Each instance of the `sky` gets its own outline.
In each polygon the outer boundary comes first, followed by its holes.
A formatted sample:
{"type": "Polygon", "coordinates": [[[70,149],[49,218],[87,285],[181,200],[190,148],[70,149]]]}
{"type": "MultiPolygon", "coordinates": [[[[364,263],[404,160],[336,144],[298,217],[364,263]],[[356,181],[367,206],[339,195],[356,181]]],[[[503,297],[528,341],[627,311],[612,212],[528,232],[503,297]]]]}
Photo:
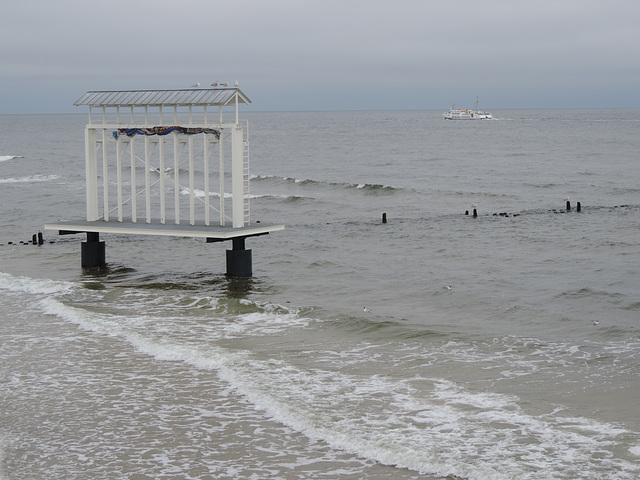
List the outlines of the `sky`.
{"type": "Polygon", "coordinates": [[[207,87],[214,81],[239,82],[240,89],[251,99],[250,111],[366,110],[447,109],[454,104],[462,108],[473,107],[478,97],[481,109],[556,108],[640,108],[640,0],[302,0],[121,0],[99,1],[75,0],[4,0],[0,16],[0,114],[41,113],[84,113],[72,104],[88,90],[165,89],[186,88],[198,82],[207,87]]]}

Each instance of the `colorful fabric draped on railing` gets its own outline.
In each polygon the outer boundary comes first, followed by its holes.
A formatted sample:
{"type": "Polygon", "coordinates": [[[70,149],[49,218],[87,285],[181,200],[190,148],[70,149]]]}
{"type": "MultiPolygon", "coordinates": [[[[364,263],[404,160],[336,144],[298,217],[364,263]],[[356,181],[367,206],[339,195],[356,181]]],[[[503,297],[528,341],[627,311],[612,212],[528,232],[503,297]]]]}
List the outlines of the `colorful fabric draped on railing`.
{"type": "Polygon", "coordinates": [[[159,135],[163,136],[175,132],[187,135],[193,135],[202,133],[215,135],[218,140],[221,132],[215,129],[194,127],[168,126],[155,126],[157,127],[143,128],[137,128],[119,129],[113,132],[113,137],[117,139],[120,135],[125,134],[129,137],[132,137],[136,135],[144,135],[148,136],[155,135],[159,135]]]}

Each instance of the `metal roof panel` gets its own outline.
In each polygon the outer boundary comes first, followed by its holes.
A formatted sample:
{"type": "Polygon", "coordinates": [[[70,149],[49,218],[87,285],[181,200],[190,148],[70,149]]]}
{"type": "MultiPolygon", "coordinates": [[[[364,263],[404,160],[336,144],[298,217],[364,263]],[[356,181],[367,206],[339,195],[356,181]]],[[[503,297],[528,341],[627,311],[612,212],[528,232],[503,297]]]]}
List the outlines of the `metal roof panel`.
{"type": "Polygon", "coordinates": [[[164,90],[135,90],[113,91],[88,91],[73,104],[79,106],[87,105],[91,107],[142,106],[170,106],[191,105],[224,106],[230,104],[237,97],[239,103],[252,103],[238,88],[199,88],[164,90]]]}

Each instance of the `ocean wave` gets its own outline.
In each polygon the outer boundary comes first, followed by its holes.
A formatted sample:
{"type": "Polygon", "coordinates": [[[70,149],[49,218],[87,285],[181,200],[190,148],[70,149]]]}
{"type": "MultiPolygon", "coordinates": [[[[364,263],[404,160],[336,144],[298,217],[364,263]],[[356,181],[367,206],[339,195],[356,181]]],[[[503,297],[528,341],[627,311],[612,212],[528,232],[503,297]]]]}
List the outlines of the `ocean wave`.
{"type": "MultiPolygon", "coordinates": [[[[294,202],[305,198],[312,199],[311,197],[306,197],[297,195],[275,194],[250,194],[246,196],[251,199],[268,198],[278,199],[282,199],[294,202]]],[[[200,189],[194,189],[194,197],[203,199],[205,196],[205,191],[200,189]]],[[[212,198],[219,198],[221,193],[217,192],[209,192],[209,196],[212,198]]],[[[187,188],[183,188],[180,193],[185,196],[190,194],[189,189],[187,188]]],[[[225,199],[232,199],[233,197],[232,193],[226,192],[224,195],[225,199]]]]}
{"type": "MultiPolygon", "coordinates": [[[[194,189],[194,196],[197,198],[204,198],[206,192],[201,189],[194,189]]],[[[182,188],[180,192],[181,195],[189,195],[191,191],[187,188],[182,188]]],[[[209,196],[215,198],[219,198],[221,193],[217,192],[209,192],[209,196]]],[[[224,198],[227,199],[232,198],[232,193],[227,192],[224,194],[224,198]]]]}
{"type": "MultiPolygon", "coordinates": [[[[380,184],[370,184],[366,183],[364,184],[358,184],[354,187],[360,190],[364,190],[370,193],[377,193],[381,192],[386,193],[391,193],[399,189],[390,185],[380,184]]],[[[354,184],[351,184],[349,188],[353,188],[354,184]]]]}
{"type": "Polygon", "coordinates": [[[621,298],[624,296],[620,293],[595,290],[587,287],[584,287],[577,290],[570,290],[562,292],[555,297],[573,298],[577,299],[594,297],[604,299],[602,300],[621,298]]]}
{"type": "Polygon", "coordinates": [[[0,272],[0,289],[10,292],[17,293],[24,293],[38,295],[50,295],[66,293],[70,291],[75,285],[69,282],[46,279],[38,279],[27,277],[17,276],[4,272],[0,272]]]}
{"type": "Polygon", "coordinates": [[[302,179],[291,177],[284,177],[272,175],[258,175],[250,177],[252,181],[261,182],[269,182],[291,184],[306,187],[327,187],[341,189],[352,189],[363,190],[367,192],[380,192],[391,193],[401,189],[390,185],[373,183],[359,183],[337,182],[332,182],[309,179],[302,179]]]}
{"type": "Polygon", "coordinates": [[[640,310],[640,302],[634,302],[629,305],[622,308],[629,310],[635,311],[636,310],[640,310]]]}
{"type": "Polygon", "coordinates": [[[31,176],[15,178],[8,178],[0,179],[0,184],[25,183],[30,183],[45,182],[57,179],[60,177],[57,175],[33,175],[31,176]]]}
{"type": "Polygon", "coordinates": [[[15,155],[3,155],[5,156],[0,155],[0,162],[8,161],[13,159],[22,158],[23,158],[23,156],[15,155]]]}
{"type": "Polygon", "coordinates": [[[262,198],[273,199],[278,199],[292,201],[298,201],[303,199],[314,200],[314,198],[310,197],[297,195],[275,194],[259,194],[253,195],[253,194],[248,197],[254,199],[262,198]]]}
{"type": "MultiPolygon", "coordinates": [[[[180,341],[197,342],[201,339],[215,340],[245,336],[259,336],[276,333],[287,329],[305,327],[310,320],[295,308],[268,302],[249,301],[245,299],[201,293],[202,279],[196,275],[186,278],[172,278],[167,281],[159,281],[155,278],[136,279],[132,285],[128,280],[123,286],[121,279],[114,284],[87,282],[67,296],[51,296],[43,301],[46,311],[96,332],[112,334],[118,337],[145,337],[162,339],[169,336],[180,341]],[[102,305],[99,310],[94,305],[102,305]]],[[[22,290],[29,287],[28,294],[40,291],[55,293],[69,293],[68,287],[73,284],[54,282],[56,290],[47,287],[47,281],[24,279],[17,288],[12,278],[7,278],[6,284],[22,290]]],[[[0,288],[4,285],[0,276],[0,288]]]]}

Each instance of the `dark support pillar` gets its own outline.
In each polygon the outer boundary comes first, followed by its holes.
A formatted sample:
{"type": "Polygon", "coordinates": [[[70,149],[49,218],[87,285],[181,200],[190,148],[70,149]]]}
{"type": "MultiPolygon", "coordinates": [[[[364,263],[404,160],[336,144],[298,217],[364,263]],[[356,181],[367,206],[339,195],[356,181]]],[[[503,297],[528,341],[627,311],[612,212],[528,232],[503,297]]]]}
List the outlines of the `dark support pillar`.
{"type": "Polygon", "coordinates": [[[226,254],[227,270],[226,274],[230,276],[243,276],[247,277],[252,276],[252,261],[251,250],[245,249],[245,237],[237,237],[232,239],[233,245],[233,250],[226,250],[226,254]]]}
{"type": "Polygon", "coordinates": [[[106,264],[105,255],[105,242],[99,240],[99,233],[95,232],[87,232],[87,241],[81,243],[81,262],[83,268],[87,268],[104,266],[106,264]]]}

